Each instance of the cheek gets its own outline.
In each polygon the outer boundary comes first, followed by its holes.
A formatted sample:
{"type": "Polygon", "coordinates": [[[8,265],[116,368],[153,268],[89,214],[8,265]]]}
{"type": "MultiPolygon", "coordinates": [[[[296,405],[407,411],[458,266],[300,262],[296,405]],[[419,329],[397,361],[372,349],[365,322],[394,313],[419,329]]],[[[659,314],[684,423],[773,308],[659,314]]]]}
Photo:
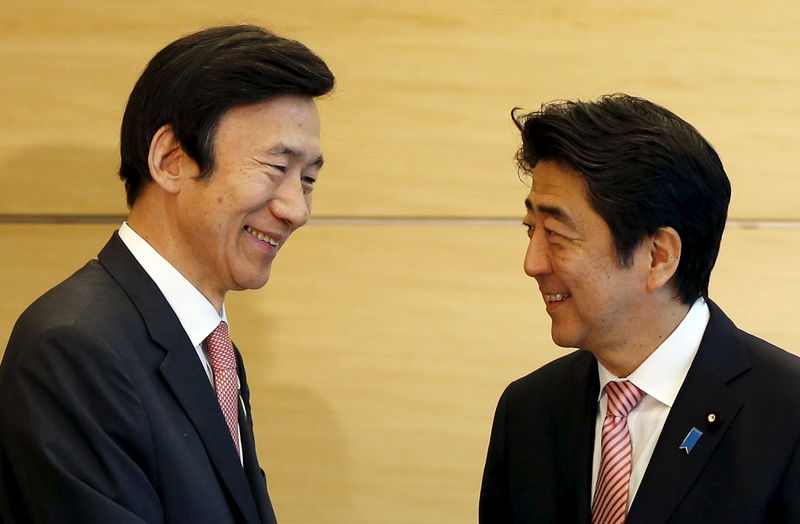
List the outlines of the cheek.
{"type": "Polygon", "coordinates": [[[549,248],[549,254],[551,263],[555,272],[563,278],[574,281],[579,280],[581,276],[586,276],[586,265],[580,257],[566,249],[556,246],[551,245],[549,248]]]}
{"type": "Polygon", "coordinates": [[[310,214],[312,208],[313,198],[312,192],[305,195],[306,206],[310,214]]]}
{"type": "Polygon", "coordinates": [[[233,188],[219,196],[216,208],[218,216],[224,221],[231,223],[241,219],[241,215],[248,213],[257,207],[257,203],[261,201],[263,189],[254,185],[233,188]]]}
{"type": "Polygon", "coordinates": [[[613,285],[613,272],[602,262],[593,257],[563,249],[553,249],[551,253],[551,260],[555,274],[563,284],[569,289],[572,294],[579,296],[582,302],[593,303],[601,296],[606,296],[613,285]]]}

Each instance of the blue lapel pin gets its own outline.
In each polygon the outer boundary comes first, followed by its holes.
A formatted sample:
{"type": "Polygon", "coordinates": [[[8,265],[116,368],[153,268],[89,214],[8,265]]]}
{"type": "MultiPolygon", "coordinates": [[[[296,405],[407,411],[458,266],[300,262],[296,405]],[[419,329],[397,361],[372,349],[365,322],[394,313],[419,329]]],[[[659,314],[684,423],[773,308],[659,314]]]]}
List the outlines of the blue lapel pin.
{"type": "Polygon", "coordinates": [[[693,426],[679,447],[679,449],[685,450],[687,455],[690,453],[703,434],[704,433],[693,426]]]}

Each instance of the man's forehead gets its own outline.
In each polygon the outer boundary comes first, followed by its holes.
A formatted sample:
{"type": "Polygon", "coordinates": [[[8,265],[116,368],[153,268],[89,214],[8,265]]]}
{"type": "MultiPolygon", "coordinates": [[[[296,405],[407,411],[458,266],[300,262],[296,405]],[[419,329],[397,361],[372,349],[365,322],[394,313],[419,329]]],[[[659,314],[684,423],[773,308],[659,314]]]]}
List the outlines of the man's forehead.
{"type": "Polygon", "coordinates": [[[526,198],[524,203],[529,214],[535,214],[539,213],[551,216],[571,227],[577,227],[576,221],[568,210],[561,206],[556,204],[534,203],[530,198],[526,198]]]}
{"type": "Polygon", "coordinates": [[[587,198],[585,183],[580,175],[553,164],[549,164],[534,174],[530,192],[524,202],[528,215],[548,215],[572,227],[577,227],[582,214],[589,205],[587,198]]]}
{"type": "Polygon", "coordinates": [[[580,199],[587,200],[587,186],[583,176],[574,170],[552,161],[540,161],[531,173],[531,184],[528,199],[535,204],[546,201],[556,201],[580,199]]]}
{"type": "Polygon", "coordinates": [[[558,184],[543,182],[545,183],[532,184],[530,191],[524,201],[526,209],[530,211],[535,211],[543,206],[548,207],[558,206],[580,197],[582,193],[579,188],[570,187],[558,184]]]}
{"type": "Polygon", "coordinates": [[[562,171],[558,172],[548,171],[532,177],[531,187],[529,195],[533,201],[536,197],[582,195],[585,193],[585,183],[582,177],[569,171],[562,171]]]}

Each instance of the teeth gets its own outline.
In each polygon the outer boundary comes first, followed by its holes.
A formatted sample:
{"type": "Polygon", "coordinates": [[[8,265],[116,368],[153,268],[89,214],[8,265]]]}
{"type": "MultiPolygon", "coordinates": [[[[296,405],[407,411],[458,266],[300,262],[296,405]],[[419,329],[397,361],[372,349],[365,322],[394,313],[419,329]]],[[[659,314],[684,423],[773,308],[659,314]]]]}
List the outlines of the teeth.
{"type": "Polygon", "coordinates": [[[558,293],[556,294],[546,294],[545,297],[545,301],[548,303],[559,302],[569,298],[570,295],[567,293],[558,293]]]}
{"type": "Polygon", "coordinates": [[[246,226],[245,230],[249,233],[262,241],[267,243],[273,246],[278,247],[280,242],[259,231],[255,229],[250,226],[246,226]]]}

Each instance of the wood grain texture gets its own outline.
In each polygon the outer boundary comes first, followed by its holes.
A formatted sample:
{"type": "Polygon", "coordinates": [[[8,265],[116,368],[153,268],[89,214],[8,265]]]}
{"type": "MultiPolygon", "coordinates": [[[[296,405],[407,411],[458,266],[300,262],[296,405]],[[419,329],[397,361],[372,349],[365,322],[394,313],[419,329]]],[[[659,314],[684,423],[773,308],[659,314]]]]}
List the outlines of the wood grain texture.
{"type": "Polygon", "coordinates": [[[757,3],[735,0],[727,3],[606,1],[596,2],[545,0],[532,3],[524,0],[440,2],[417,0],[374,2],[359,0],[327,2],[321,0],[231,1],[222,6],[209,0],[162,2],[4,0],[0,22],[0,135],[0,213],[125,213],[121,184],[116,180],[118,128],[127,95],[150,56],[179,35],[212,24],[251,21],[306,42],[328,61],[339,79],[335,94],[321,102],[326,167],[315,199],[318,214],[342,216],[515,216],[519,197],[512,158],[518,139],[507,114],[514,105],[534,110],[542,102],[559,98],[593,98],[603,93],[625,91],[662,103],[696,126],[716,146],[734,183],[732,217],[797,219],[800,188],[794,181],[800,156],[800,58],[799,6],[776,0],[757,3]]]}
{"type": "MultiPolygon", "coordinates": [[[[277,257],[270,281],[263,290],[229,294],[227,305],[233,337],[242,351],[247,365],[260,458],[269,476],[270,489],[281,523],[457,523],[474,521],[481,473],[494,405],[506,384],[564,353],[549,340],[549,323],[534,282],[521,272],[526,239],[522,227],[384,226],[310,226],[297,232],[277,257]]],[[[788,349],[800,350],[795,301],[800,291],[800,277],[793,269],[791,247],[800,244],[800,229],[765,230],[729,229],[712,281],[711,295],[741,327],[788,349]]],[[[4,346],[15,318],[32,300],[97,253],[113,228],[106,226],[0,226],[0,273],[6,297],[0,310],[0,341],[4,346]]]]}

